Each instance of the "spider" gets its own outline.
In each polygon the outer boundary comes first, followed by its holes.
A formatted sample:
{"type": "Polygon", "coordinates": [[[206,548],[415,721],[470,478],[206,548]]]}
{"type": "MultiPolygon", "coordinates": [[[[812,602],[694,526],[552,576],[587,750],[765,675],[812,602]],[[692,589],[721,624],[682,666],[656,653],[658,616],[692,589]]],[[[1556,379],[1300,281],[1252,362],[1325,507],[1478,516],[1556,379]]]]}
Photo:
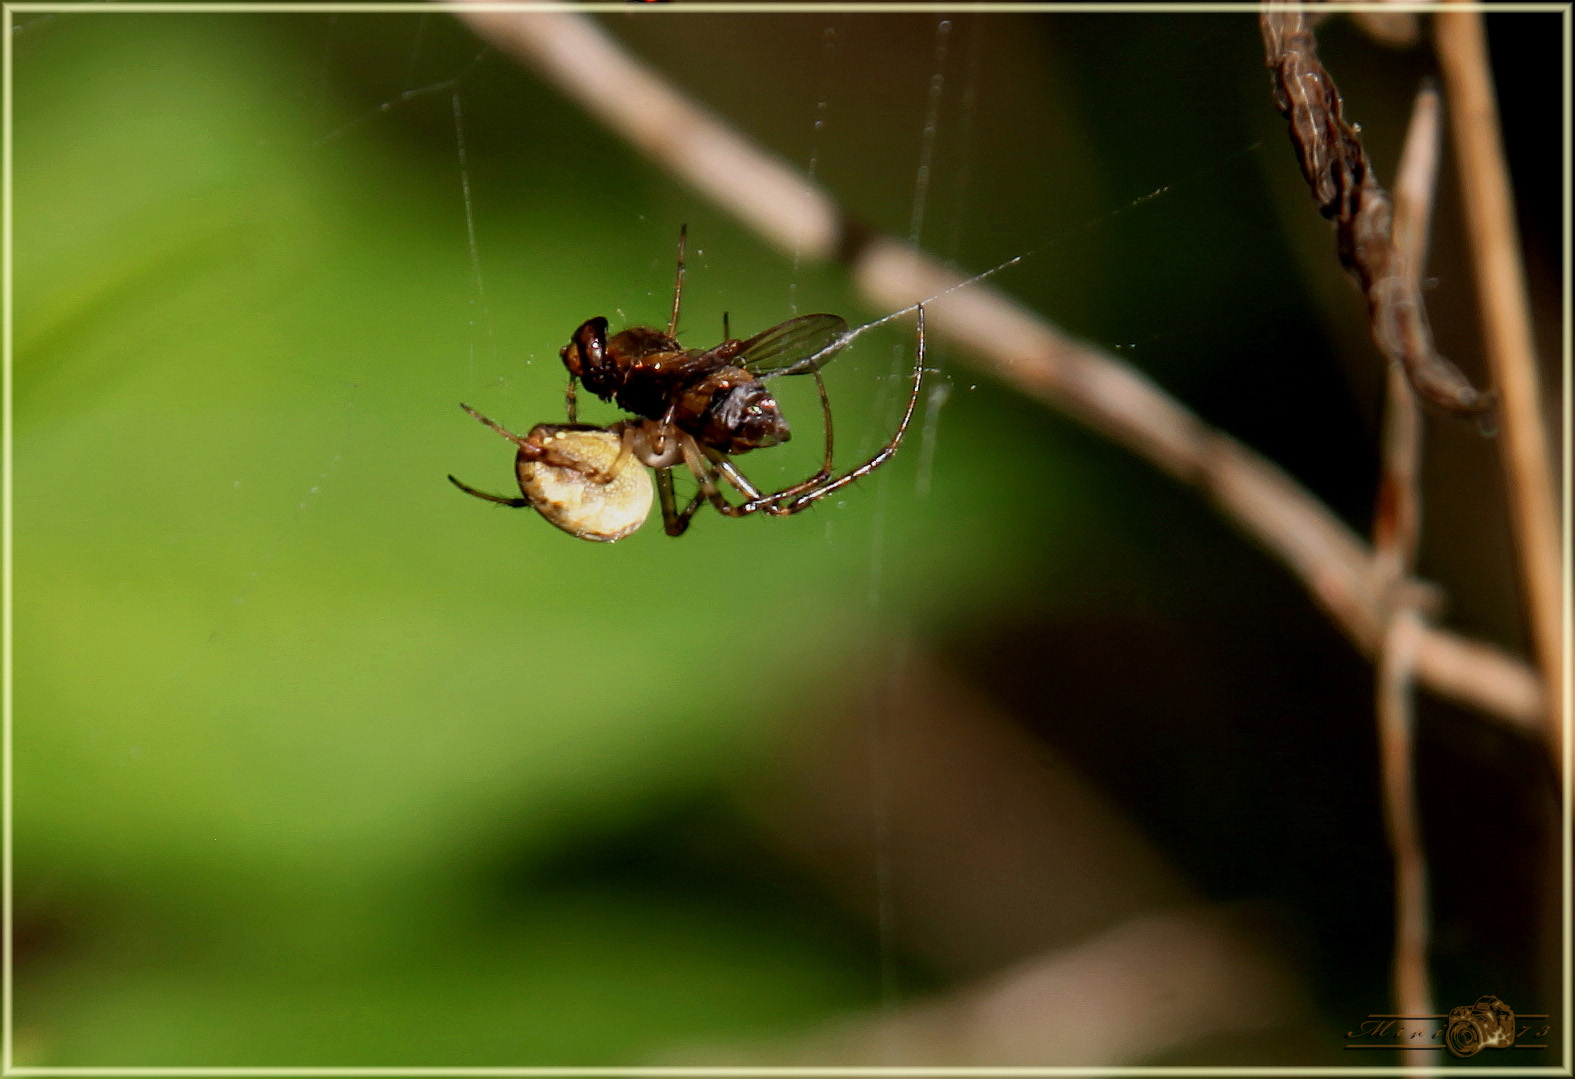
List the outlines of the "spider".
{"type": "Polygon", "coordinates": [[[833,476],[833,417],[820,369],[856,335],[841,317],[823,313],[795,317],[744,340],[731,338],[724,315],[724,341],[713,348],[686,350],[676,340],[684,281],[686,229],[680,230],[673,306],[666,332],[642,325],[608,337],[605,317],[584,321],[559,354],[570,375],[565,398],[567,425],[537,425],[528,436],[515,435],[463,404],[468,414],[517,445],[516,469],[522,498],[486,494],[449,475],[450,482],[472,496],[515,507],[533,506],[553,524],[581,538],[611,542],[638,529],[648,514],[650,480],[642,468],[653,468],[666,534],[681,536],[700,507],[708,501],[722,516],[792,515],[880,467],[896,454],[915,411],[925,370],[924,306],[918,304],[912,390],[894,436],[862,465],[833,476]],[[807,479],[776,491],[763,492],[732,463],[736,455],[789,441],[791,430],[765,383],[776,376],[812,374],[822,406],[825,441],[821,468],[807,479]],[[577,386],[582,383],[591,392],[635,415],[601,428],[577,423],[577,386]],[[671,471],[681,463],[695,477],[699,490],[682,510],[678,507],[671,471]],[[722,480],[744,498],[731,503],[723,492],[722,480]]]}

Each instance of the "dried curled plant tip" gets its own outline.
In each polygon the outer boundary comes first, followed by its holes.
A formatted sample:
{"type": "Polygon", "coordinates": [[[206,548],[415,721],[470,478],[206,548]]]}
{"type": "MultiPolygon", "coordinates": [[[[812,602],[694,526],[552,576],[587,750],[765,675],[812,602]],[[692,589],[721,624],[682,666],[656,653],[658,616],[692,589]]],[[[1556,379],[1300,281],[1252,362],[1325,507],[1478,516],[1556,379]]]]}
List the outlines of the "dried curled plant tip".
{"type": "Polygon", "coordinates": [[[1367,176],[1367,164],[1356,129],[1343,118],[1343,98],[1316,54],[1316,41],[1302,11],[1275,11],[1261,15],[1260,27],[1264,41],[1267,66],[1271,69],[1277,107],[1290,123],[1290,134],[1302,172],[1323,215],[1336,220],[1354,215],[1359,190],[1367,176]]]}
{"type": "Polygon", "coordinates": [[[1303,12],[1275,7],[1259,17],[1267,64],[1271,68],[1276,104],[1289,123],[1289,132],[1302,172],[1321,213],[1335,224],[1340,263],[1357,278],[1367,301],[1373,338],[1386,359],[1401,364],[1418,396],[1435,406],[1459,415],[1482,415],[1495,407],[1496,394],[1477,390],[1451,362],[1436,351],[1427,321],[1417,269],[1406,265],[1396,248],[1391,200],[1374,176],[1356,127],[1344,118],[1341,94],[1316,54],[1316,41],[1303,12]]]}

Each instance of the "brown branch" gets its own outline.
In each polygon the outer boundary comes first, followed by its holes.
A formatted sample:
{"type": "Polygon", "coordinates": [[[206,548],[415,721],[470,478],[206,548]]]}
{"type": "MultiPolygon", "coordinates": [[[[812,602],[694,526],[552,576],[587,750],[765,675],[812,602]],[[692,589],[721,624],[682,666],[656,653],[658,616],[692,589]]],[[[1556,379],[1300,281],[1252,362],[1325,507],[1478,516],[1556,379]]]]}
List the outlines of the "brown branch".
{"type": "MultiPolygon", "coordinates": [[[[1208,426],[1143,375],[1114,357],[1074,340],[989,287],[980,284],[926,305],[929,332],[964,346],[980,367],[1032,397],[1065,411],[1205,493],[1227,518],[1294,573],[1365,655],[1377,654],[1385,624],[1380,597],[1372,590],[1371,549],[1322,504],[1269,460],[1208,426]]],[[[758,149],[714,116],[680,95],[582,15],[469,10],[460,13],[478,34],[535,70],[652,159],[724,207],[787,253],[807,259],[844,258],[867,301],[889,311],[961,283],[963,278],[908,245],[887,238],[864,238],[841,218],[830,198],[782,161],[758,149]]],[[[1542,721],[1541,687],[1525,664],[1495,648],[1433,627],[1422,628],[1416,650],[1417,678],[1435,691],[1518,727],[1536,729],[1542,721]]]]}
{"type": "Polygon", "coordinates": [[[1504,158],[1481,18],[1475,11],[1435,15],[1435,43],[1451,105],[1451,125],[1490,366],[1503,397],[1501,450],[1517,544],[1525,604],[1551,716],[1546,728],[1555,761],[1563,763],[1562,680],[1564,662],[1559,514],[1552,476],[1549,443],[1541,410],[1542,401],[1508,174],[1504,158]]]}
{"type": "MultiPolygon", "coordinates": [[[[1382,468],[1374,529],[1375,569],[1391,599],[1391,614],[1377,663],[1376,698],[1386,829],[1393,859],[1395,879],[1394,1006],[1399,1014],[1416,1016],[1434,1013],[1428,963],[1430,935],[1429,876],[1416,799],[1413,688],[1415,644],[1421,623],[1415,604],[1406,600],[1398,585],[1410,575],[1421,527],[1419,468],[1422,426],[1419,405],[1399,363],[1389,363],[1382,468]]],[[[1418,94],[1396,182],[1390,261],[1402,299],[1419,294],[1439,158],[1440,126],[1438,95],[1429,85],[1418,94]]]]}
{"type": "Polygon", "coordinates": [[[1335,223],[1340,261],[1358,280],[1366,297],[1374,339],[1386,359],[1401,363],[1419,395],[1436,406],[1460,414],[1481,414],[1495,407],[1495,395],[1477,391],[1451,362],[1436,351],[1420,293],[1420,280],[1410,282],[1396,270],[1391,239],[1391,202],[1375,177],[1356,128],[1344,118],[1341,94],[1317,56],[1316,40],[1302,11],[1274,5],[1259,17],[1267,63],[1272,72],[1277,106],[1286,118],[1302,171],[1322,214],[1335,223]]]}
{"type": "Polygon", "coordinates": [[[1350,18],[1372,40],[1391,49],[1408,49],[1415,46],[1420,38],[1420,18],[1415,12],[1392,12],[1369,10],[1350,12],[1350,18]]]}
{"type": "Polygon", "coordinates": [[[1414,718],[1411,689],[1415,642],[1422,624],[1412,608],[1402,608],[1393,618],[1379,659],[1376,697],[1386,830],[1395,864],[1395,932],[1393,978],[1394,1004],[1399,1015],[1424,1016],[1433,1014],[1428,961],[1430,930],[1427,863],[1421,840],[1414,781],[1414,718]]]}
{"type": "MultiPolygon", "coordinates": [[[[1389,580],[1402,581],[1411,571],[1420,532],[1420,499],[1418,479],[1422,416],[1398,365],[1391,361],[1378,503],[1374,528],[1375,565],[1384,588],[1389,580]]],[[[1419,295],[1439,157],[1440,111],[1438,93],[1430,86],[1423,86],[1416,101],[1396,181],[1390,257],[1397,305],[1409,304],[1419,295]]]]}
{"type": "MultiPolygon", "coordinates": [[[[1411,49],[1419,42],[1421,34],[1421,16],[1413,11],[1393,11],[1365,7],[1341,12],[1348,20],[1364,32],[1369,39],[1385,47],[1397,50],[1411,49]]],[[[1330,0],[1335,4],[1353,4],[1361,0],[1330,0]]],[[[1392,4],[1399,4],[1404,0],[1386,0],[1392,4]]]]}
{"type": "Polygon", "coordinates": [[[1272,1056],[1296,1029],[1285,1021],[1305,1007],[1282,961],[1256,945],[1249,920],[1223,908],[1191,907],[1134,919],[1065,949],[1040,955],[920,1003],[853,1014],[785,1040],[691,1047],[671,1059],[687,1067],[892,1067],[918,1073],[941,1067],[969,1067],[997,1073],[1003,1068],[1042,1069],[1048,1067],[1121,1068],[1179,1056],[1188,1060],[1212,1047],[1248,1045],[1272,1056]]]}

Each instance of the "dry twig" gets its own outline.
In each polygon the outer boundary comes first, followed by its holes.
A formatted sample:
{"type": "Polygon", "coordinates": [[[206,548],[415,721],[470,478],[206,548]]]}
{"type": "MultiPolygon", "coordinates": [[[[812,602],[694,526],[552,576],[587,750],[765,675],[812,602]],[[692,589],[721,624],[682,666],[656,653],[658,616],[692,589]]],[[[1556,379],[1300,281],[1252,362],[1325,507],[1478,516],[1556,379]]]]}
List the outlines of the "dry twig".
{"type": "MultiPolygon", "coordinates": [[[[1355,0],[1332,0],[1339,4],[1353,4],[1353,9],[1344,12],[1349,20],[1362,30],[1370,40],[1385,47],[1398,50],[1410,49],[1418,43],[1421,35],[1421,15],[1415,11],[1403,11],[1385,10],[1369,7],[1354,7],[1355,0]]],[[[1389,0],[1397,5],[1402,0],[1389,0]]]]}
{"type": "Polygon", "coordinates": [[[1366,9],[1351,12],[1350,17],[1367,35],[1371,40],[1392,49],[1405,49],[1414,46],[1420,38],[1420,18],[1416,12],[1391,12],[1366,9]]]}
{"type": "MultiPolygon", "coordinates": [[[[1400,364],[1390,362],[1378,503],[1374,526],[1375,565],[1382,587],[1391,587],[1390,582],[1403,580],[1411,571],[1420,532],[1420,497],[1418,485],[1421,430],[1421,415],[1400,364]]],[[[1420,291],[1439,155],[1439,101],[1437,91],[1426,85],[1418,94],[1397,177],[1392,232],[1392,261],[1398,305],[1411,302],[1420,291]]]]}
{"type": "Polygon", "coordinates": [[[1395,932],[1393,976],[1394,1003],[1399,1015],[1424,1016],[1434,1014],[1428,964],[1430,929],[1427,862],[1422,844],[1414,781],[1414,714],[1411,687],[1415,642],[1422,623],[1412,607],[1401,607],[1392,618],[1380,658],[1377,681],[1377,713],[1386,828],[1394,861],[1395,887],[1395,932]]]}
{"type": "MultiPolygon", "coordinates": [[[[1399,363],[1389,364],[1382,466],[1374,529],[1375,569],[1386,576],[1394,601],[1378,664],[1376,698],[1386,826],[1394,862],[1396,925],[1393,970],[1395,1008],[1401,1014],[1417,1016],[1433,1014],[1428,961],[1430,934],[1428,867],[1420,829],[1415,787],[1413,682],[1415,641],[1421,622],[1417,609],[1396,586],[1410,574],[1420,532],[1421,515],[1419,481],[1421,418],[1417,401],[1399,363]]],[[[1404,297],[1419,293],[1439,157],[1440,127],[1438,94],[1426,85],[1417,98],[1395,187],[1392,264],[1404,297]]]]}
{"type": "MultiPolygon", "coordinates": [[[[1372,553],[1363,541],[1278,467],[1222,432],[1210,428],[1141,373],[1112,356],[1066,337],[1052,325],[982,284],[926,307],[929,331],[962,346],[979,365],[1018,390],[1063,410],[1205,493],[1224,515],[1290,569],[1365,654],[1377,654],[1386,622],[1381,599],[1372,588],[1372,553]]],[[[757,148],[634,60],[584,15],[464,10],[460,16],[498,49],[528,64],[626,140],[785,251],[803,258],[845,260],[865,297],[876,307],[893,310],[957,284],[964,278],[901,242],[865,235],[842,217],[829,197],[783,162],[757,148]]],[[[1543,718],[1542,688],[1524,663],[1491,646],[1423,625],[1416,641],[1416,677],[1430,688],[1518,727],[1537,729],[1543,718]]]]}
{"type": "Polygon", "coordinates": [[[1134,919],[1063,950],[1035,956],[1007,970],[914,1005],[854,1015],[786,1041],[695,1048],[678,1058],[688,1065],[834,1067],[969,1068],[1122,1067],[1195,1052],[1212,1044],[1252,1044],[1261,1051],[1287,1035],[1282,1024],[1301,1007],[1298,991],[1277,957],[1265,955],[1227,909],[1197,906],[1134,919]]]}
{"type": "Polygon", "coordinates": [[[1554,487],[1516,226],[1480,12],[1452,12],[1435,15],[1435,42],[1451,106],[1451,126],[1490,367],[1503,396],[1501,450],[1517,544],[1525,604],[1550,712],[1547,732],[1555,761],[1566,767],[1562,714],[1564,664],[1559,514],[1554,487]]]}

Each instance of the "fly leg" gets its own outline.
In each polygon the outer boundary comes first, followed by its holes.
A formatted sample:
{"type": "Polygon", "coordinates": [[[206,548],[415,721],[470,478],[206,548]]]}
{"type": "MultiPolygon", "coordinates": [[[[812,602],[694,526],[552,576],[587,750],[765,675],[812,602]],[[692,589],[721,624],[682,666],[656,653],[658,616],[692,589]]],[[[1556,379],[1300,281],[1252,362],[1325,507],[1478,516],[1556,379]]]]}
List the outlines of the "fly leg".
{"type": "Polygon", "coordinates": [[[677,263],[674,296],[667,336],[675,339],[679,322],[681,301],[685,272],[685,258],[687,234],[687,224],[682,224],[680,228],[677,252],[677,263]]]}

